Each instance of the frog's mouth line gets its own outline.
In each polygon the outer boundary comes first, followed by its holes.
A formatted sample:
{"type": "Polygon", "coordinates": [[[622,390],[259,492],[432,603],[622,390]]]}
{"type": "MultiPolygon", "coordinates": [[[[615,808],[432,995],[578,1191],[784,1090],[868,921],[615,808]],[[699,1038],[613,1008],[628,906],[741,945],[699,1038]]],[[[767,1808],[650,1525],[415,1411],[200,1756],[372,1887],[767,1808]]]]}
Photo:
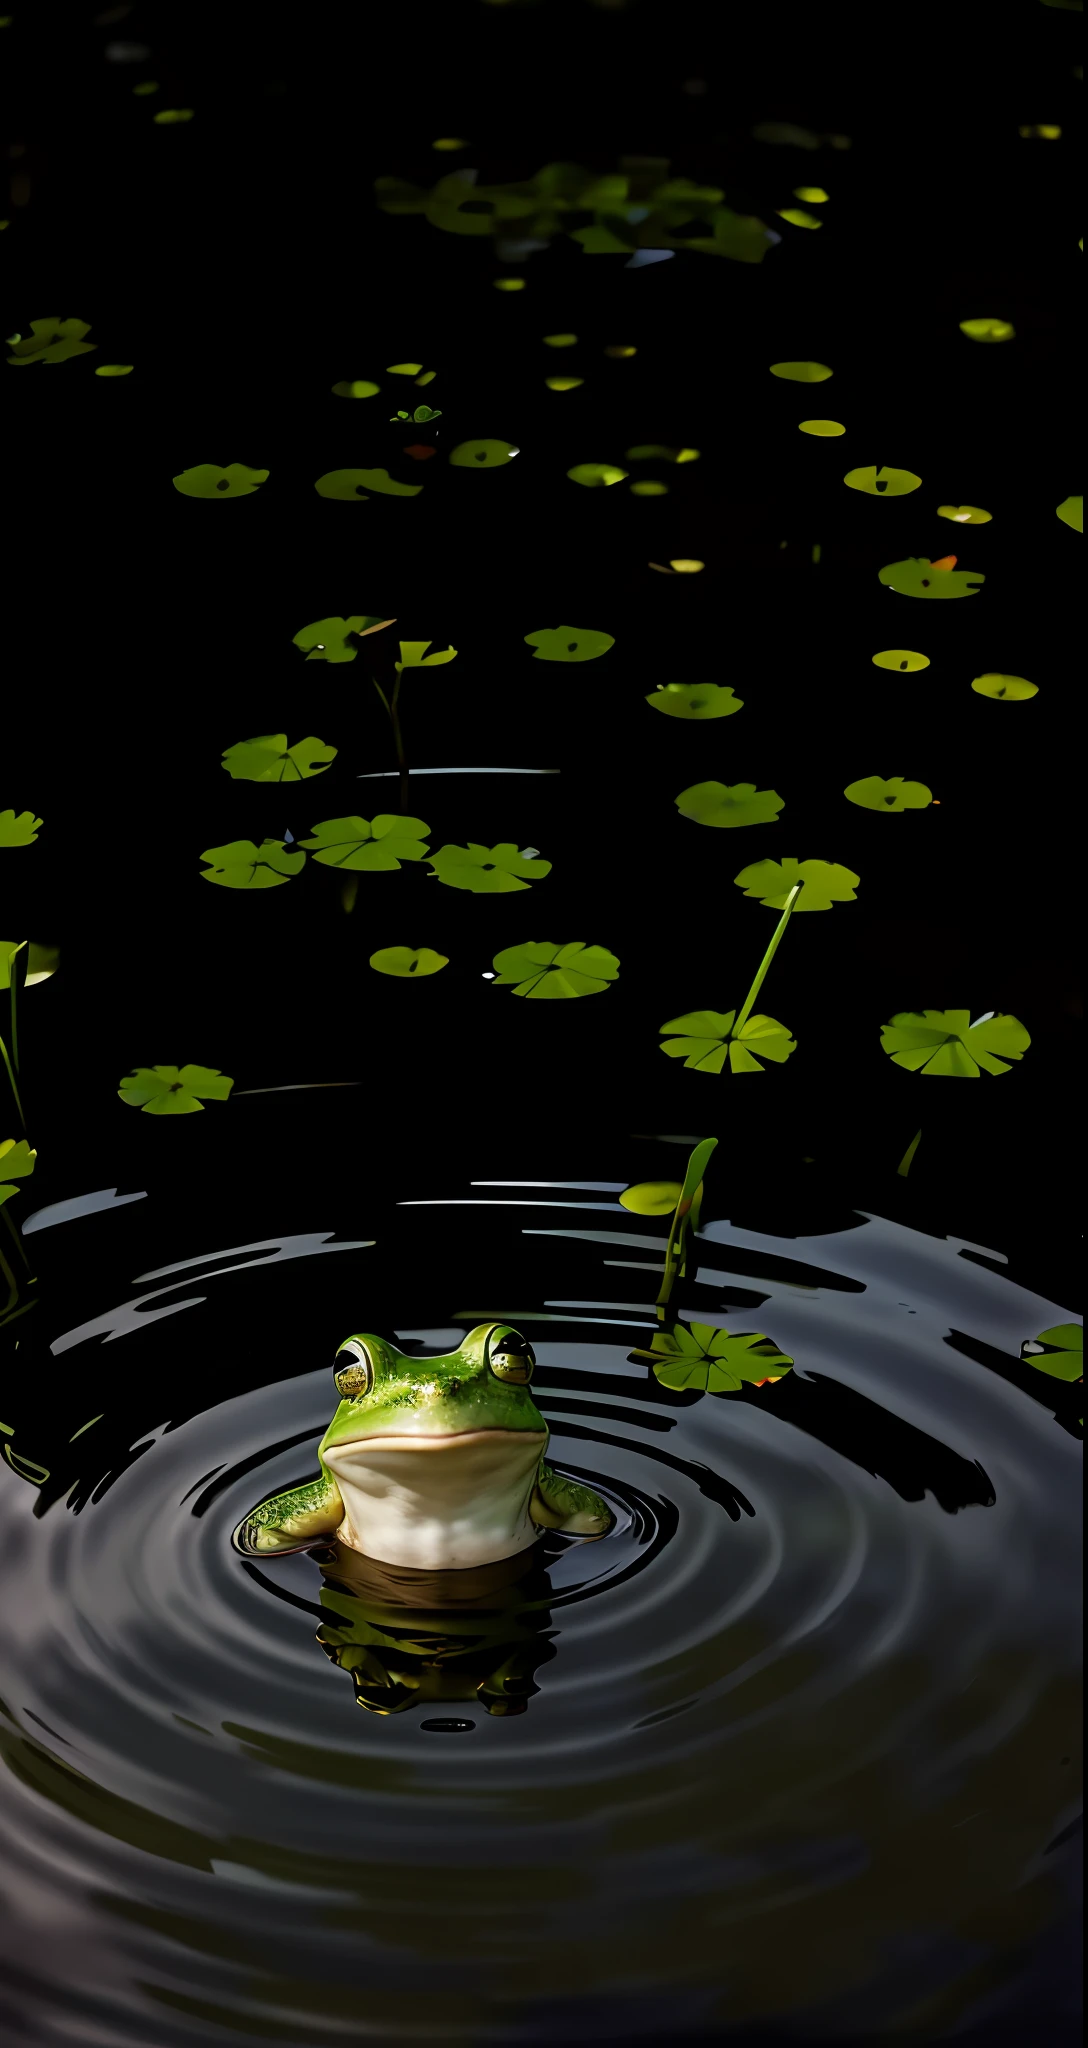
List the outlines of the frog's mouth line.
{"type": "Polygon", "coordinates": [[[503,1438],[513,1441],[546,1443],[550,1432],[486,1426],[465,1431],[436,1434],[379,1433],[339,1442],[330,1448],[335,1455],[365,1450],[375,1447],[392,1450],[412,1450],[439,1451],[454,1446],[468,1447],[490,1439],[503,1438]]]}

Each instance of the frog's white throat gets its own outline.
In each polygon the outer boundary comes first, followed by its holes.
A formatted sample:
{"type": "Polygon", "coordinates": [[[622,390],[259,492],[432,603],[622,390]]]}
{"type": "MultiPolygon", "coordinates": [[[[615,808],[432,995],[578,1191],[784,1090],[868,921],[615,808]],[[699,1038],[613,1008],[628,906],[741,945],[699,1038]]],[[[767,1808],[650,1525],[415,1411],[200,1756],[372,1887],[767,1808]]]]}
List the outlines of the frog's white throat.
{"type": "Polygon", "coordinates": [[[511,1556],[533,1545],[540,1533],[529,1517],[529,1505],[548,1431],[486,1429],[445,1436],[381,1435],[333,1446],[323,1453],[325,1464],[338,1483],[345,1515],[337,1533],[342,1543],[378,1560],[425,1570],[470,1568],[511,1556]]]}

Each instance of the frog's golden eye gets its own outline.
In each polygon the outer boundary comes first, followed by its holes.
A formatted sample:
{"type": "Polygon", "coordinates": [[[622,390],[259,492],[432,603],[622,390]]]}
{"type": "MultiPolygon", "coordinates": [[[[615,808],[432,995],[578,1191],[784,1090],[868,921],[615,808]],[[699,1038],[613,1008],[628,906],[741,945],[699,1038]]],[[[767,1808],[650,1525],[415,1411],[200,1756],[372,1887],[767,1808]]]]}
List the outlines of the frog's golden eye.
{"type": "Polygon", "coordinates": [[[530,1381],[536,1360],[531,1346],[525,1337],[514,1331],[501,1331],[492,1336],[489,1347],[489,1366],[494,1375],[506,1383],[526,1384],[530,1381]]]}
{"type": "Polygon", "coordinates": [[[371,1392],[374,1382],[374,1371],[370,1357],[365,1347],[356,1340],[350,1340],[338,1350],[334,1372],[335,1385],[342,1398],[349,1400],[360,1398],[371,1392]]]}

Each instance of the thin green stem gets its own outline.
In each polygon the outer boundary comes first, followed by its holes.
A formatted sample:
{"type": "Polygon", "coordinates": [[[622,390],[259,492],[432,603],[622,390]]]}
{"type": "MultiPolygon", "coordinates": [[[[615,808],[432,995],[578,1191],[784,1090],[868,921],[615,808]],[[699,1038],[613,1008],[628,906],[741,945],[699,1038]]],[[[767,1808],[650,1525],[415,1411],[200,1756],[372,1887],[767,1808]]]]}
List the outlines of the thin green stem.
{"type": "Polygon", "coordinates": [[[400,806],[402,816],[407,814],[409,768],[405,750],[398,708],[398,701],[404,671],[398,674],[390,699],[376,678],[372,678],[391,724],[400,776],[400,806]]]}
{"type": "Polygon", "coordinates": [[[717,1139],[701,1141],[690,1156],[684,1182],[671,1221],[666,1247],[663,1277],[656,1304],[658,1322],[664,1322],[666,1309],[676,1277],[685,1272],[688,1235],[697,1220],[701,1203],[702,1177],[705,1166],[717,1144],[717,1139]]]}
{"type": "Polygon", "coordinates": [[[7,1071],[8,1078],[24,1134],[27,1130],[26,1121],[15,1075],[7,1049],[1,1037],[0,1039],[0,1053],[7,1071]]]}
{"type": "Polygon", "coordinates": [[[12,1220],[5,1203],[0,1210],[0,1214],[11,1236],[22,1261],[26,1268],[29,1277],[33,1280],[34,1276],[31,1271],[30,1264],[22,1239],[21,1235],[12,1220]]]}
{"type": "Polygon", "coordinates": [[[763,982],[780,942],[802,885],[798,882],[790,891],[780,920],[754,979],[745,1002],[734,1023],[731,1036],[738,1037],[751,1012],[763,982]]]}
{"type": "Polygon", "coordinates": [[[897,1169],[897,1173],[905,1178],[908,1174],[923,1133],[919,1130],[909,1145],[897,1169]]]}
{"type": "Polygon", "coordinates": [[[11,1043],[12,1060],[15,1071],[19,1071],[18,1033],[17,1010],[18,952],[11,960],[9,967],[10,987],[11,1043]]]}

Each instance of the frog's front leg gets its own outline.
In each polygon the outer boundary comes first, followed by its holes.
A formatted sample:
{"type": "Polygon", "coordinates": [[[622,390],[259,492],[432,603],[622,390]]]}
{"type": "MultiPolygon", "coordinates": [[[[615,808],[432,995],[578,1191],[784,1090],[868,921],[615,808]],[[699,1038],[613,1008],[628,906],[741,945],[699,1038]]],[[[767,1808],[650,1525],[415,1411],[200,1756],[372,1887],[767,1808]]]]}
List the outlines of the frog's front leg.
{"type": "Polygon", "coordinates": [[[234,1532],[234,1547],[250,1552],[270,1553],[297,1550],[335,1533],[345,1515],[342,1500],[336,1480],[324,1468],[317,1480],[270,1497],[251,1512],[234,1532]]]}
{"type": "Polygon", "coordinates": [[[537,1526],[590,1538],[602,1537],[611,1525],[612,1516],[604,1501],[592,1490],[555,1472],[542,1461],[529,1508],[530,1518],[537,1526]]]}

